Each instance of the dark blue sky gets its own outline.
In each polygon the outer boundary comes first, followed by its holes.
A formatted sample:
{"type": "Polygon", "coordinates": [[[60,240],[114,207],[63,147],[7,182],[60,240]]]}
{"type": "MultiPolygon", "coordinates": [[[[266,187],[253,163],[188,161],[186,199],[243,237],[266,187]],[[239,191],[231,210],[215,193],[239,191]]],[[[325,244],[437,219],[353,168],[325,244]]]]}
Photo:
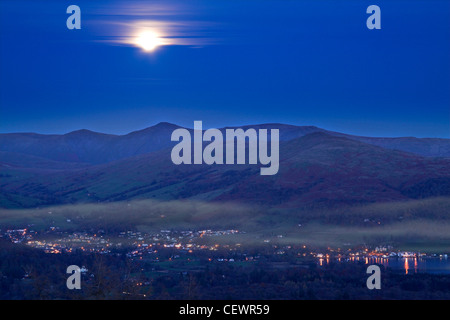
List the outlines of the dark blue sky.
{"type": "Polygon", "coordinates": [[[104,132],[122,134],[164,121],[192,127],[194,120],[203,120],[205,128],[273,122],[316,126],[341,132],[372,136],[450,137],[450,1],[409,1],[321,0],[298,1],[289,0],[117,1],[39,1],[1,0],[0,8],[0,132],[64,133],[83,128],[104,132]],[[139,23],[156,25],[174,45],[162,46],[149,54],[126,42],[133,38],[132,32],[139,23]],[[79,5],[82,11],[82,30],[66,29],[66,8],[73,3],[79,5]],[[366,29],[366,8],[372,4],[380,5],[382,14],[382,30],[366,29]]]}

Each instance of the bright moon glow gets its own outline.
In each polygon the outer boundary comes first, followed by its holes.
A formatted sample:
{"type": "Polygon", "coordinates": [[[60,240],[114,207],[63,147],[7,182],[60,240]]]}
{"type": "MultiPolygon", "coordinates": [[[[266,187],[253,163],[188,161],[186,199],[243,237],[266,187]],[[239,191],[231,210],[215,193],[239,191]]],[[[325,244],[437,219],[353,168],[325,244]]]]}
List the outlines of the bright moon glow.
{"type": "Polygon", "coordinates": [[[137,39],[136,40],[136,45],[140,47],[145,51],[149,52],[154,50],[157,47],[163,44],[163,42],[161,38],[155,33],[150,31],[145,31],[138,35],[137,39]]]}

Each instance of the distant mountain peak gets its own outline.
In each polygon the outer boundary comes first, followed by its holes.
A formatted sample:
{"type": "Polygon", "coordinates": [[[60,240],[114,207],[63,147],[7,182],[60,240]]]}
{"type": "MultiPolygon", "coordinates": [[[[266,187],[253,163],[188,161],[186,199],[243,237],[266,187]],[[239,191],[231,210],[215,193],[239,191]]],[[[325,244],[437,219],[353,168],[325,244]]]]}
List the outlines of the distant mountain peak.
{"type": "Polygon", "coordinates": [[[153,126],[156,127],[178,127],[178,126],[172,123],[166,122],[160,122],[157,124],[153,126]]]}
{"type": "Polygon", "coordinates": [[[124,136],[134,136],[142,134],[164,131],[169,130],[174,130],[178,128],[180,128],[180,126],[167,122],[159,122],[158,124],[139,130],[134,131],[127,134],[124,136]]]}
{"type": "Polygon", "coordinates": [[[101,134],[87,129],[79,129],[65,134],[65,136],[74,135],[84,136],[84,135],[101,134]]]}

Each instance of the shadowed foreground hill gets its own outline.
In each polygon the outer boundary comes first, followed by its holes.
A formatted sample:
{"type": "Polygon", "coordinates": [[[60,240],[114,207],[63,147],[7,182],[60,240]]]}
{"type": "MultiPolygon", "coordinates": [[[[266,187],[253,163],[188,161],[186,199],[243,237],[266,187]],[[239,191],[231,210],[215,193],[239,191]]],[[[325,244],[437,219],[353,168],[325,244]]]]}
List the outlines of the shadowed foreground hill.
{"type": "Polygon", "coordinates": [[[344,204],[379,202],[450,195],[450,160],[422,157],[409,153],[387,149],[358,141],[321,132],[316,132],[280,143],[280,170],[276,176],[260,176],[259,166],[239,165],[174,165],[171,161],[169,148],[105,164],[79,169],[49,172],[2,166],[0,171],[2,178],[0,203],[4,207],[29,207],[62,203],[119,201],[146,198],[162,200],[183,199],[230,201],[289,208],[309,206],[334,206],[344,204]]]}

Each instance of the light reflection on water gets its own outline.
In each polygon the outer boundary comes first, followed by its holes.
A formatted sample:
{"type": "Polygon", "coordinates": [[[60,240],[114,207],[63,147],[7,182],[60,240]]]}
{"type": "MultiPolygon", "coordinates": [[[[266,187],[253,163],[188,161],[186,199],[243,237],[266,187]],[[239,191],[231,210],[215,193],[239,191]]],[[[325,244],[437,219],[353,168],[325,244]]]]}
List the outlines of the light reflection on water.
{"type": "Polygon", "coordinates": [[[392,258],[386,259],[380,258],[378,263],[386,267],[390,268],[394,270],[404,271],[405,274],[426,273],[435,273],[450,274],[450,260],[438,258],[436,258],[406,257],[408,258],[392,258]]]}
{"type": "MultiPolygon", "coordinates": [[[[379,264],[396,271],[400,271],[406,274],[424,273],[441,274],[450,274],[450,260],[444,258],[426,257],[391,258],[373,257],[356,257],[352,256],[347,259],[331,259],[336,262],[347,261],[353,262],[364,261],[364,263],[369,265],[374,264],[379,264]]],[[[329,259],[320,259],[319,264],[322,266],[330,263],[329,259]]]]}

